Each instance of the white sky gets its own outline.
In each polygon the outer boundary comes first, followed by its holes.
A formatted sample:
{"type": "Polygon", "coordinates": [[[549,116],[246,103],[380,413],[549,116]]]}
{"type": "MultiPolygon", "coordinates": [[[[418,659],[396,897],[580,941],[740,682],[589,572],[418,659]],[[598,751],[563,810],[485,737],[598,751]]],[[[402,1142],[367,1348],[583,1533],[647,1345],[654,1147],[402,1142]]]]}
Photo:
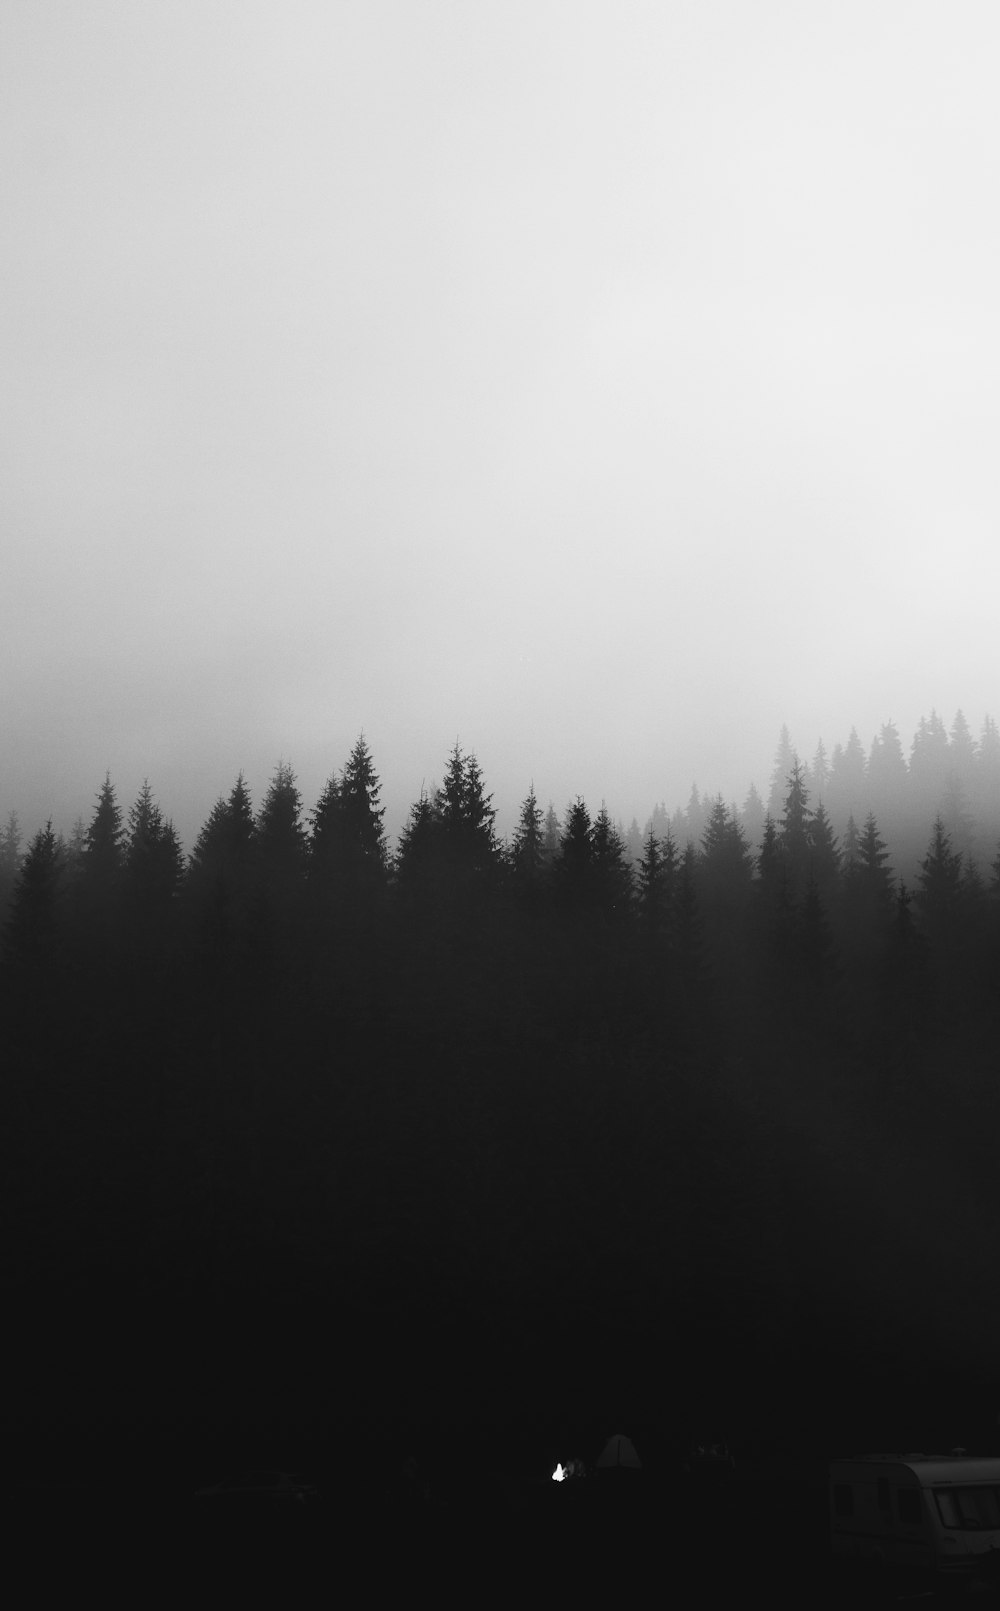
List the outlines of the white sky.
{"type": "Polygon", "coordinates": [[[282,0],[5,0],[0,19],[0,815],[16,808],[25,829],[87,817],[107,768],[126,808],[146,776],[187,843],[242,767],[258,801],[279,758],[292,761],[308,806],[364,728],[382,778],[393,832],[457,740],[477,754],[507,829],[530,783],[560,810],[576,794],[624,819],[685,801],[692,784],[742,800],[752,779],[765,787],[783,721],[803,754],[895,719],[907,750],[921,714],[998,715],[997,583],[1000,578],[1000,8],[990,3],[562,0],[282,0]]]}

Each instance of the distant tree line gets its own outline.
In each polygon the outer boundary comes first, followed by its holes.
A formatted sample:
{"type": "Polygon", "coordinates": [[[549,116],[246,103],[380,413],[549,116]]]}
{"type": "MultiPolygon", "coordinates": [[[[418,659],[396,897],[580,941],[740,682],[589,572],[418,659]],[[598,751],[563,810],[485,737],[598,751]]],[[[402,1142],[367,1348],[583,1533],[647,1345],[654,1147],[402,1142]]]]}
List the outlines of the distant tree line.
{"type": "MultiPolygon", "coordinates": [[[[1000,854],[986,866],[969,851],[945,805],[961,785],[983,824],[996,820],[982,782],[993,763],[986,733],[961,774],[962,741],[924,723],[904,787],[932,808],[912,882],[897,876],[876,801],[899,805],[869,756],[861,794],[838,793],[850,744],[829,767],[801,765],[783,734],[775,783],[757,824],[718,797],[671,819],[654,813],[637,848],[608,813],[576,798],[561,817],[530,788],[506,843],[476,757],[455,745],[439,787],[414,801],[394,855],[386,842],[379,773],[363,736],[307,814],[292,767],[279,764],[256,810],[243,776],[214,805],[188,858],[146,783],[126,814],[106,777],[89,820],[66,844],[46,825],[21,854],[16,822],[0,844],[8,887],[0,977],[6,1131],[19,1139],[6,1176],[26,1227],[14,1258],[23,1369],[42,1403],[69,1317],[96,1303],[112,1331],[134,1337],[123,1374],[149,1394],[149,1360],[171,1375],[193,1324],[209,1337],[207,1358],[184,1369],[189,1394],[248,1391],[263,1342],[307,1393],[345,1370],[370,1398],[423,1401],[440,1392],[584,1391],[600,1380],[662,1393],[667,1359],[698,1392],[746,1411],[765,1381],[776,1401],[803,1368],[847,1397],[876,1380],[910,1392],[930,1370],[989,1371],[985,1338],[1000,1309],[979,1278],[991,1259],[1000,947],[1000,854]],[[901,1312],[910,1324],[910,1353],[899,1354],[901,1312]],[[62,1328],[40,1322],[56,1301],[62,1328]]],[[[80,1334],[73,1343],[99,1378],[111,1356],[80,1334]]]]}

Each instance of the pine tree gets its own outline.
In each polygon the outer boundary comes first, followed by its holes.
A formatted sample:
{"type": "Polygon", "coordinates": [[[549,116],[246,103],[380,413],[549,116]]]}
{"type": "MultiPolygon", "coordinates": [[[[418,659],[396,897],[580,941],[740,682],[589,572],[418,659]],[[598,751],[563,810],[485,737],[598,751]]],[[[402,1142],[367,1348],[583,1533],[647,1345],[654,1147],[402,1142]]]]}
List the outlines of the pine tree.
{"type": "Polygon", "coordinates": [[[972,856],[974,850],[976,824],[968,805],[968,798],[964,782],[956,770],[949,774],[940,804],[940,814],[956,851],[968,858],[972,856]]]}
{"type": "Polygon", "coordinates": [[[905,816],[907,808],[909,774],[898,731],[892,720],[883,725],[878,736],[873,740],[868,765],[868,798],[871,808],[882,821],[898,825],[905,816]]]}
{"type": "Polygon", "coordinates": [[[0,927],[2,927],[13,893],[21,865],[21,834],[16,812],[11,811],[5,826],[0,832],[0,927]]]}
{"type": "Polygon", "coordinates": [[[371,888],[380,887],[386,875],[388,858],[383,824],[385,812],[380,803],[381,783],[375,769],[373,759],[362,733],[356,742],[344,768],[339,793],[339,806],[345,829],[345,846],[352,865],[359,877],[371,888]]]}
{"type": "Polygon", "coordinates": [[[632,871],[620,833],[612,822],[604,803],[593,824],[591,835],[591,861],[595,901],[606,923],[623,921],[629,911],[632,893],[632,871]]]}
{"type": "Polygon", "coordinates": [[[987,716],[984,721],[976,751],[972,782],[969,795],[970,809],[980,825],[980,831],[986,844],[992,844],[1000,832],[1000,729],[993,717],[987,716]]]}
{"type": "Polygon", "coordinates": [[[218,965],[228,967],[237,941],[246,924],[255,871],[257,830],[249,791],[241,771],[229,796],[219,798],[199,834],[191,854],[185,890],[188,905],[195,913],[202,940],[213,954],[218,965]]]}
{"type": "Polygon", "coordinates": [[[800,764],[796,759],[789,776],[780,828],[780,840],[781,850],[793,900],[799,899],[804,892],[810,870],[811,833],[808,797],[800,764]]]}
{"type": "Polygon", "coordinates": [[[640,928],[647,942],[654,945],[664,943],[669,939],[672,922],[672,910],[677,873],[677,858],[676,849],[669,835],[662,842],[656,837],[650,825],[638,870],[637,885],[637,900],[640,928]]]}
{"type": "Polygon", "coordinates": [[[772,771],[767,804],[767,812],[774,820],[779,817],[787,786],[787,781],[792,769],[797,763],[797,756],[792,745],[787,725],[782,725],[777,751],[772,771]]]}
{"type": "Polygon", "coordinates": [[[550,801],[544,824],[543,851],[546,865],[551,868],[559,851],[561,830],[558,816],[551,801],[550,801]]]}
{"type": "Polygon", "coordinates": [[[97,804],[86,836],[83,869],[88,884],[110,891],[115,887],[122,867],[124,827],[115,791],[108,773],[97,798],[97,804]]]}
{"type": "Polygon", "coordinates": [[[257,864],[264,884],[273,889],[279,887],[289,888],[302,877],[305,867],[307,840],[302,820],[302,800],[294,772],[290,765],[282,761],[278,763],[262,802],[256,824],[256,850],[257,864]]]}
{"type": "Polygon", "coordinates": [[[130,810],[124,837],[123,860],[124,883],[134,910],[141,913],[144,918],[163,917],[179,892],[183,879],[183,856],[172,822],[165,821],[158,805],[155,801],[148,780],[144,780],[140,793],[130,810]]]}
{"type": "Polygon", "coordinates": [[[963,712],[959,708],[954,719],[949,739],[948,749],[949,769],[952,774],[956,775],[965,790],[971,789],[975,769],[977,745],[972,735],[963,712]]]}
{"type": "Polygon", "coordinates": [[[685,815],[685,824],[684,835],[686,842],[696,847],[699,843],[705,826],[705,814],[703,805],[697,785],[693,783],[685,815]]]}
{"type": "Polygon", "coordinates": [[[558,854],[553,867],[558,895],[563,906],[573,912],[578,912],[590,905],[593,883],[592,868],[593,854],[591,818],[583,798],[578,797],[567,811],[558,854]]]}
{"type": "Polygon", "coordinates": [[[824,805],[820,801],[809,823],[809,855],[810,875],[815,882],[821,899],[825,905],[829,903],[839,884],[841,864],[841,853],[824,805]]]}
{"type": "Polygon", "coordinates": [[[25,991],[40,996],[53,970],[58,966],[61,925],[60,901],[62,873],[61,859],[50,819],[45,828],[36,833],[19,870],[3,935],[3,961],[16,983],[16,992],[25,991]]]}
{"type": "Polygon", "coordinates": [[[311,814],[311,831],[309,843],[309,869],[312,877],[326,881],[335,879],[346,855],[346,837],[344,815],[341,809],[341,786],[334,772],[327,781],[311,814]]]}
{"type": "Polygon", "coordinates": [[[511,853],[511,865],[515,888],[521,895],[537,895],[546,869],[545,832],[542,814],[532,782],[528,795],[522,804],[511,853]]]}
{"type": "Polygon", "coordinates": [[[910,814],[926,818],[939,812],[947,782],[949,770],[948,735],[941,719],[933,709],[930,718],[921,718],[911,749],[910,766],[910,814]]]}
{"type": "Polygon", "coordinates": [[[631,866],[637,867],[643,857],[643,841],[637,818],[633,815],[627,834],[622,834],[627,860],[631,866]]]}
{"type": "Polygon", "coordinates": [[[498,870],[499,848],[495,832],[495,810],[492,806],[492,795],[486,795],[481,771],[474,754],[464,754],[457,743],[449,758],[443,783],[435,803],[447,863],[453,869],[473,877],[498,870]]]}
{"type": "Polygon", "coordinates": [[[889,880],[885,872],[885,867],[889,860],[889,852],[879,833],[877,821],[873,813],[869,812],[866,818],[864,827],[858,839],[858,864],[861,876],[874,889],[888,888],[889,880]]]}
{"type": "Polygon", "coordinates": [[[924,931],[938,944],[953,938],[957,932],[962,914],[962,855],[954,851],[942,817],[938,815],[935,820],[930,845],[920,867],[916,902],[924,931]]]}
{"type": "Polygon", "coordinates": [[[857,821],[868,800],[867,771],[865,753],[856,729],[852,728],[846,745],[836,744],[833,751],[824,802],[836,830],[842,831],[849,815],[854,815],[857,821]]]}
{"type": "Polygon", "coordinates": [[[751,784],[742,808],[741,821],[748,844],[754,851],[759,848],[764,830],[765,812],[763,802],[755,785],[751,784]]]}
{"type": "Polygon", "coordinates": [[[777,826],[769,813],[765,821],[757,863],[758,884],[760,896],[765,907],[772,906],[777,896],[779,888],[786,880],[784,864],[777,826]]]}
{"type": "Polygon", "coordinates": [[[396,883],[406,898],[413,900],[431,883],[438,858],[436,854],[439,845],[435,808],[429,795],[424,790],[411,807],[409,815],[400,836],[393,868],[396,883]]]}
{"type": "Polygon", "coordinates": [[[885,842],[880,838],[877,822],[873,813],[869,812],[858,840],[856,871],[859,889],[873,911],[887,909],[891,898],[893,880],[889,864],[889,855],[885,842]]]}
{"type": "Polygon", "coordinates": [[[820,738],[811,767],[812,790],[819,804],[824,801],[830,780],[830,764],[823,741],[820,738]]]}
{"type": "Polygon", "coordinates": [[[852,877],[857,868],[860,857],[860,838],[853,814],[849,814],[847,821],[844,837],[842,856],[842,866],[845,877],[852,877]]]}

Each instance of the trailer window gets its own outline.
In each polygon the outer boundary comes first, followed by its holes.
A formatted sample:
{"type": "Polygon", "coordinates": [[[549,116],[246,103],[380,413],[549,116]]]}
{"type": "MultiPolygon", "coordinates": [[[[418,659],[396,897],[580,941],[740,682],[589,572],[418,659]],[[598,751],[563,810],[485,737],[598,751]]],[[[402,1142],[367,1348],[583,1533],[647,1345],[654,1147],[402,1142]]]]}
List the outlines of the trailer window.
{"type": "Polygon", "coordinates": [[[897,1505],[899,1521],[904,1525],[919,1527],[922,1521],[920,1494],[917,1489],[900,1489],[897,1493],[897,1505]]]}
{"type": "Polygon", "coordinates": [[[935,1497],[942,1523],[951,1530],[987,1530],[1000,1529],[1000,1488],[984,1485],[935,1489],[935,1497]]]}
{"type": "Polygon", "coordinates": [[[833,1488],[834,1510],[836,1516],[843,1517],[852,1517],[854,1513],[854,1502],[853,1487],[843,1484],[835,1484],[833,1488]]]}

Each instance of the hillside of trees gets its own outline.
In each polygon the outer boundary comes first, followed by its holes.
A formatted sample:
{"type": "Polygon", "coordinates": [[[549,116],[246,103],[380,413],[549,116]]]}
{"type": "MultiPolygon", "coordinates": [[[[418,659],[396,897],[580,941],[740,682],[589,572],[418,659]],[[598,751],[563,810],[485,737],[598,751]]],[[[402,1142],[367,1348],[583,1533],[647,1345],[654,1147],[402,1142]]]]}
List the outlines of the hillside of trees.
{"type": "Polygon", "coordinates": [[[491,797],[475,756],[455,746],[439,789],[416,800],[394,853],[386,841],[375,761],[361,738],[307,813],[291,767],[281,764],[256,807],[241,775],[212,809],[188,858],[147,784],[126,811],[108,777],[71,843],[43,827],[22,851],[15,822],[3,838],[3,1121],[18,1419],[34,1428],[282,1424],[421,1419],[454,1423],[602,1413],[618,1425],[709,1418],[735,1436],[887,1441],[919,1435],[919,1414],[949,1423],[1000,1396],[994,1345],[1000,1313],[994,1280],[1000,949],[1000,739],[989,721],[979,742],[935,719],[922,724],[908,765],[890,723],[866,757],[856,740],[803,766],[783,733],[767,801],[753,791],[741,810],[694,795],[683,813],[655,809],[640,840],[578,797],[560,817],[528,790],[510,843],[498,840],[491,797]]]}

